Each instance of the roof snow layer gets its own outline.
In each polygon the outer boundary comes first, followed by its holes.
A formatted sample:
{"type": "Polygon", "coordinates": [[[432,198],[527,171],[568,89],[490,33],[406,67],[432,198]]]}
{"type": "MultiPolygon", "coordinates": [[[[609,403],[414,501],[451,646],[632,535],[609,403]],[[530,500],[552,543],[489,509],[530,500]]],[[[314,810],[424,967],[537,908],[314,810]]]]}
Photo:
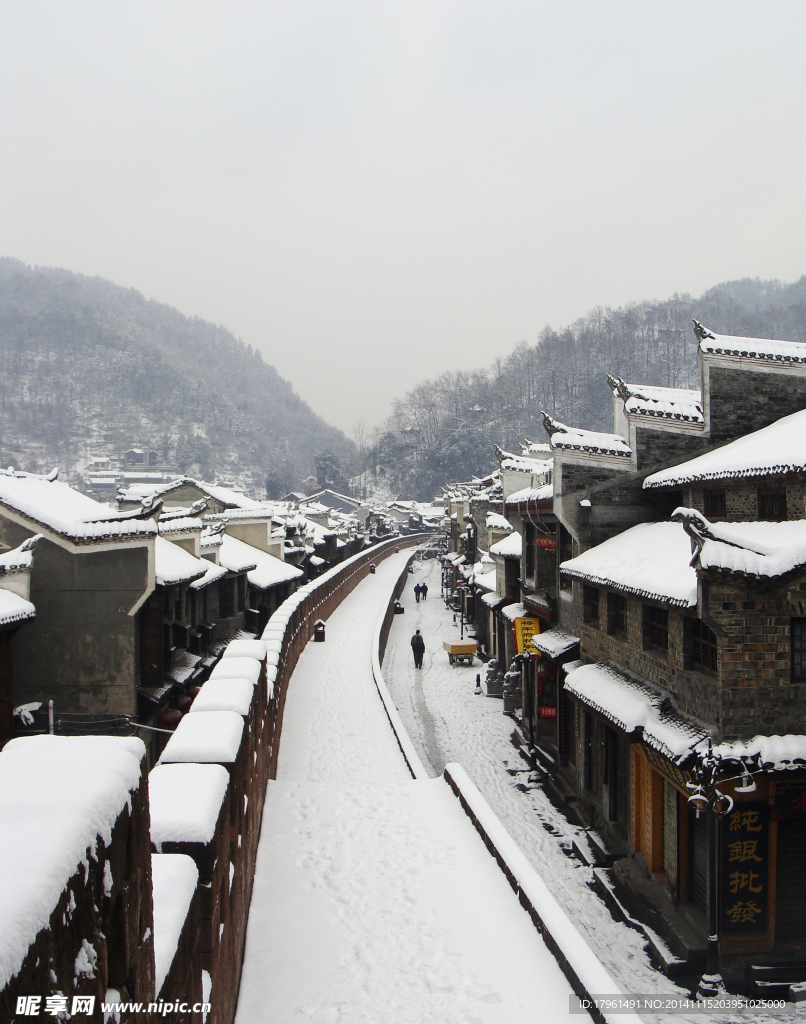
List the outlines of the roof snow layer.
{"type": "Polygon", "coordinates": [[[35,617],[36,612],[34,605],[11,591],[0,588],[0,627],[5,625],[35,617]]]}
{"type": "Polygon", "coordinates": [[[688,484],[693,482],[743,478],[806,471],[806,409],[790,415],[724,446],[671,468],[652,474],[645,479],[643,486],[647,489],[688,484]]]}
{"type": "Polygon", "coordinates": [[[82,864],[87,864],[88,851],[96,851],[96,837],[110,844],[113,826],[140,782],[144,745],[140,739],[109,737],[65,737],[45,735],[13,739],[0,754],[0,952],[0,992],[19,970],[39,931],[46,927],[68,882],[82,864]]]}
{"type": "Polygon", "coordinates": [[[497,555],[505,557],[520,557],[522,553],[522,536],[516,532],[513,533],[490,547],[490,554],[497,555]]]}
{"type": "Polygon", "coordinates": [[[700,342],[700,350],[705,354],[740,357],[755,360],[794,364],[806,362],[806,344],[784,341],[718,335],[706,330],[706,335],[700,342]]]}
{"type": "Polygon", "coordinates": [[[179,584],[204,577],[208,569],[208,563],[204,560],[197,558],[189,552],[172,542],[158,536],[155,543],[156,577],[157,584],[161,586],[175,586],[179,584]]]}
{"type": "Polygon", "coordinates": [[[697,579],[695,570],[690,565],[692,557],[691,542],[682,525],[673,521],[638,525],[561,564],[561,571],[574,578],[682,607],[693,607],[697,602],[697,579]]]}

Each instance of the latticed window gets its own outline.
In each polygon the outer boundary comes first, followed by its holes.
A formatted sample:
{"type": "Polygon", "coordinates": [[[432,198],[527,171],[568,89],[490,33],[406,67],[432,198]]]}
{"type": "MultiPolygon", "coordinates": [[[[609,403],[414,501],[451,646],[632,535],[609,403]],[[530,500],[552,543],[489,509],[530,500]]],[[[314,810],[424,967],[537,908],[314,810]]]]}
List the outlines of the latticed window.
{"type": "Polygon", "coordinates": [[[792,618],[791,623],[792,679],[800,681],[806,681],[806,618],[792,618]]]}
{"type": "Polygon", "coordinates": [[[710,519],[726,517],[726,493],[724,489],[706,489],[704,492],[704,513],[706,517],[710,519]]]}
{"type": "Polygon", "coordinates": [[[758,519],[762,521],[786,521],[787,517],[787,504],[785,492],[766,492],[758,491],[758,519]]]}
{"type": "Polygon", "coordinates": [[[608,632],[611,635],[625,635],[627,632],[627,599],[624,595],[610,591],[607,596],[608,632]]]}
{"type": "Polygon", "coordinates": [[[643,629],[644,649],[668,651],[668,610],[652,605],[643,605],[643,629]]]}
{"type": "Polygon", "coordinates": [[[585,585],[583,588],[583,619],[585,623],[592,624],[598,627],[599,619],[599,589],[595,587],[585,585]]]}
{"type": "Polygon", "coordinates": [[[684,621],[687,668],[699,668],[716,673],[718,665],[718,655],[717,638],[715,634],[702,620],[686,618],[684,621]]]}

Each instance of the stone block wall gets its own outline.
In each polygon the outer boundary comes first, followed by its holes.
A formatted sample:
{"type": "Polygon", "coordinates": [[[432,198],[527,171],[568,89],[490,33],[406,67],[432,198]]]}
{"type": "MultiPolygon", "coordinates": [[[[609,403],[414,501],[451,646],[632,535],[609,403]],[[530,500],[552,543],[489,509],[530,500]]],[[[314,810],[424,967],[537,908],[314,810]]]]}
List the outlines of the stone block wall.
{"type": "Polygon", "coordinates": [[[806,408],[806,376],[792,373],[754,372],[750,366],[735,370],[711,365],[709,371],[711,442],[731,439],[758,430],[787,415],[806,408]]]}
{"type": "Polygon", "coordinates": [[[687,456],[694,458],[698,452],[709,444],[711,440],[702,433],[698,434],[666,430],[652,429],[648,426],[636,425],[636,438],[635,442],[638,472],[643,472],[687,456]]]}

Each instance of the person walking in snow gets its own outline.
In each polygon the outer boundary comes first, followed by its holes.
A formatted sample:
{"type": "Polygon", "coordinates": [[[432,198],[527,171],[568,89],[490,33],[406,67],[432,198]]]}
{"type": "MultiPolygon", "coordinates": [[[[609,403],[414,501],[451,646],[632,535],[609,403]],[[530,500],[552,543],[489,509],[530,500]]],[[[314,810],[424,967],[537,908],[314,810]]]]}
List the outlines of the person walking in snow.
{"type": "Polygon", "coordinates": [[[415,668],[421,669],[422,665],[425,648],[424,640],[418,628],[411,639],[411,645],[413,653],[415,668]]]}
{"type": "Polygon", "coordinates": [[[423,602],[426,600],[428,588],[427,583],[423,582],[420,587],[420,591],[423,602]]]}
{"type": "Polygon", "coordinates": [[[413,588],[416,600],[416,603],[419,603],[422,589],[420,584],[415,584],[414,588],[413,588]]]}

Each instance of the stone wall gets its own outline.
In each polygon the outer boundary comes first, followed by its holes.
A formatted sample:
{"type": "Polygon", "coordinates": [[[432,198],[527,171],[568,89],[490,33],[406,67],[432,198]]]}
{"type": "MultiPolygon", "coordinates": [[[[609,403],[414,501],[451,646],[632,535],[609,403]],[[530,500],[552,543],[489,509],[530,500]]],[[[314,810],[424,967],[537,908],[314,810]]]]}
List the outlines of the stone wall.
{"type": "Polygon", "coordinates": [[[646,428],[636,425],[635,443],[638,472],[644,472],[686,456],[694,457],[698,452],[709,444],[710,440],[705,435],[646,428]]]}
{"type": "Polygon", "coordinates": [[[710,366],[709,375],[711,442],[730,439],[758,430],[787,415],[806,408],[806,376],[789,373],[755,372],[749,367],[734,369],[710,366]]]}

